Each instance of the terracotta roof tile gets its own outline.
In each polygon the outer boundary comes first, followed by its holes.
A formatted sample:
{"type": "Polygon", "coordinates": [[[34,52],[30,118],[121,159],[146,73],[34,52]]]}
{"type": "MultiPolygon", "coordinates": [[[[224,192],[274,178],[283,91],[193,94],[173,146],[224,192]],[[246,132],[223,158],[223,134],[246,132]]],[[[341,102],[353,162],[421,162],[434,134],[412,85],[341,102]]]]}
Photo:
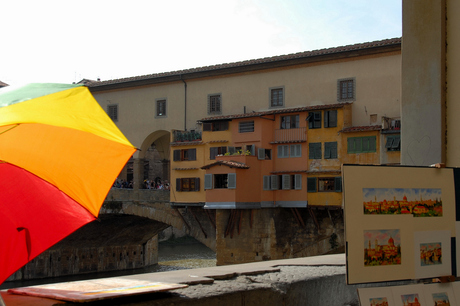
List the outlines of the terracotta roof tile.
{"type": "Polygon", "coordinates": [[[269,172],[272,174],[290,173],[305,173],[308,171],[306,170],[287,170],[283,171],[275,171],[269,172]]]}
{"type": "Polygon", "coordinates": [[[341,129],[343,130],[339,131],[345,133],[352,132],[371,131],[378,131],[382,130],[382,127],[379,125],[374,125],[370,126],[358,126],[341,129]]]}
{"type": "Polygon", "coordinates": [[[227,140],[213,140],[211,141],[207,142],[209,143],[225,143],[229,141],[227,140]]]}
{"type": "Polygon", "coordinates": [[[232,161],[221,160],[201,167],[201,169],[208,169],[214,166],[219,165],[224,165],[229,167],[232,168],[249,169],[249,166],[243,163],[232,161]]]}
{"type": "Polygon", "coordinates": [[[200,72],[205,72],[229,68],[241,67],[262,64],[286,61],[296,59],[309,58],[317,56],[346,52],[369,49],[386,46],[396,45],[401,44],[401,38],[392,38],[383,40],[368,42],[336,47],[320,49],[311,51],[307,51],[296,53],[256,59],[252,59],[238,62],[220,64],[181,70],[160,73],[138,76],[102,81],[97,81],[89,82],[85,85],[92,87],[104,86],[104,85],[124,83],[165,77],[176,76],[200,72]]]}
{"type": "Polygon", "coordinates": [[[196,168],[197,167],[193,168],[172,168],[172,170],[180,171],[187,170],[197,170],[200,168],[196,168]]]}
{"type": "Polygon", "coordinates": [[[339,169],[337,170],[310,170],[306,171],[308,175],[309,174],[328,174],[337,173],[341,173],[341,170],[339,169]]]}
{"type": "Polygon", "coordinates": [[[351,102],[346,102],[342,103],[319,105],[307,106],[290,108],[276,109],[264,111],[248,113],[219,116],[207,117],[200,120],[200,122],[214,121],[219,120],[240,119],[265,116],[280,114],[304,112],[316,110],[331,109],[338,108],[342,108],[346,105],[351,104],[351,102]]]}

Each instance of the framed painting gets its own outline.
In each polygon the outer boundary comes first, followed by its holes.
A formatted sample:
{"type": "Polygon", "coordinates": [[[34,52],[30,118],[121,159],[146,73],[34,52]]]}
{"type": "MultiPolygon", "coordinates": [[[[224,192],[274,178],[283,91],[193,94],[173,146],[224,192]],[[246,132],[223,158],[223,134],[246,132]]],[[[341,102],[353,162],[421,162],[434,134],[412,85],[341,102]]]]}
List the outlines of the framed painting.
{"type": "Polygon", "coordinates": [[[358,293],[360,304],[362,306],[394,306],[396,305],[393,300],[393,295],[391,287],[375,287],[371,288],[358,288],[358,293]]]}
{"type": "Polygon", "coordinates": [[[428,305],[445,306],[453,306],[457,305],[456,299],[453,288],[451,283],[435,283],[433,284],[427,284],[423,286],[423,290],[425,295],[425,300],[428,305]]]}
{"type": "Polygon", "coordinates": [[[428,304],[426,301],[424,291],[424,285],[420,284],[416,284],[414,285],[398,286],[392,287],[393,297],[396,306],[405,306],[409,305],[416,306],[430,306],[435,304],[430,302],[428,304]]]}
{"type": "Polygon", "coordinates": [[[443,276],[447,276],[452,274],[451,251],[451,231],[447,230],[442,231],[426,231],[414,232],[414,258],[415,278],[419,279],[443,276]]]}
{"type": "Polygon", "coordinates": [[[354,284],[413,279],[420,277],[426,277],[450,275],[451,272],[444,274],[452,266],[447,257],[451,257],[450,248],[450,239],[455,236],[455,186],[452,168],[443,168],[388,166],[342,165],[342,168],[347,267],[347,284],[354,284]],[[433,270],[428,261],[422,267],[420,259],[420,248],[432,248],[428,243],[440,241],[442,235],[443,262],[438,262],[433,270]],[[425,240],[422,233],[416,237],[415,232],[432,232],[435,231],[444,231],[431,234],[430,239],[425,240]],[[433,271],[437,268],[443,268],[439,275],[433,271]]]}

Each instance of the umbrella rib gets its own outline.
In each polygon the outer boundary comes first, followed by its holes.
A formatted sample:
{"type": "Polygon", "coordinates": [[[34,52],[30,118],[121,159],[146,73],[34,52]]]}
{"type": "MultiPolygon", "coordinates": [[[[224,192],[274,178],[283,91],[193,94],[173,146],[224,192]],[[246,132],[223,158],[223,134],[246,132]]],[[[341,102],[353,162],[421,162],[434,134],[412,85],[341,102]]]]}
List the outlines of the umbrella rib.
{"type": "Polygon", "coordinates": [[[12,129],[18,126],[19,126],[19,124],[15,124],[15,125],[4,131],[0,132],[0,135],[11,130],[12,129]]]}

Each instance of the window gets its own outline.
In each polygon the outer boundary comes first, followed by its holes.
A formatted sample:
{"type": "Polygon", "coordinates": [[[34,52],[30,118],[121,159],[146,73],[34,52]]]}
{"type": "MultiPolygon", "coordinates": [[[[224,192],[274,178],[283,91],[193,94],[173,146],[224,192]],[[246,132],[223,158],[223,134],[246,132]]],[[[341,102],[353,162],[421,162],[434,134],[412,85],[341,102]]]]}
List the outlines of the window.
{"type": "Polygon", "coordinates": [[[282,175],[271,175],[263,177],[263,190],[293,190],[291,189],[298,190],[302,189],[302,174],[289,175],[291,174],[284,174],[282,175]]]}
{"type": "Polygon", "coordinates": [[[278,149],[277,157],[280,158],[297,157],[301,157],[301,145],[299,144],[296,144],[292,145],[279,145],[277,149],[278,149]]]}
{"type": "Polygon", "coordinates": [[[156,117],[166,117],[166,99],[159,99],[157,100],[156,101],[156,117]]]}
{"type": "Polygon", "coordinates": [[[387,136],[387,141],[385,146],[387,149],[387,151],[400,151],[400,135],[395,135],[391,136],[387,136]]]}
{"type": "Polygon", "coordinates": [[[330,177],[328,178],[318,178],[318,192],[340,192],[342,191],[341,182],[341,177],[330,177]]]}
{"type": "Polygon", "coordinates": [[[324,127],[327,128],[333,127],[337,127],[337,110],[330,110],[328,111],[324,111],[324,127]]]}
{"type": "Polygon", "coordinates": [[[174,150],[173,153],[173,160],[176,161],[187,161],[196,160],[196,149],[184,149],[180,150],[174,150]]]}
{"type": "Polygon", "coordinates": [[[223,131],[228,130],[229,125],[228,121],[218,121],[214,122],[207,122],[203,123],[203,131],[223,131]]]}
{"type": "Polygon", "coordinates": [[[347,153],[369,153],[376,152],[376,136],[368,136],[366,137],[349,137],[347,140],[347,153]]]}
{"type": "Polygon", "coordinates": [[[299,144],[292,144],[294,145],[290,145],[290,157],[301,157],[301,145],[299,144]]]}
{"type": "Polygon", "coordinates": [[[230,173],[226,174],[205,174],[205,189],[235,189],[236,187],[236,173],[230,173]]]}
{"type": "Polygon", "coordinates": [[[271,160],[271,150],[269,149],[259,148],[257,149],[258,153],[258,159],[261,160],[271,160]]]}
{"type": "Polygon", "coordinates": [[[283,129],[290,129],[299,128],[299,115],[293,115],[289,116],[283,116],[281,117],[280,128],[283,129]]]}
{"type": "Polygon", "coordinates": [[[309,143],[309,159],[320,159],[322,158],[321,143],[309,143]]]}
{"type": "Polygon", "coordinates": [[[222,113],[221,96],[220,94],[210,94],[212,95],[208,95],[208,114],[220,114],[222,113]]]}
{"type": "Polygon", "coordinates": [[[200,189],[200,178],[177,178],[176,181],[176,191],[180,191],[184,192],[189,191],[199,191],[200,189]]]}
{"type": "Polygon", "coordinates": [[[340,177],[318,178],[314,177],[310,177],[308,178],[307,179],[307,192],[341,192],[342,190],[342,178],[340,177]]]}
{"type": "Polygon", "coordinates": [[[355,80],[354,78],[350,78],[348,79],[344,79],[338,80],[338,101],[344,102],[349,101],[354,101],[355,99],[355,80]]]}
{"type": "Polygon", "coordinates": [[[222,155],[226,153],[227,151],[227,147],[211,147],[210,150],[210,159],[212,160],[216,159],[217,154],[218,155],[222,155]]]}
{"type": "Polygon", "coordinates": [[[307,118],[309,122],[309,129],[312,129],[321,128],[321,111],[317,112],[309,112],[309,114],[307,118]]]}
{"type": "Polygon", "coordinates": [[[254,121],[246,121],[244,122],[239,122],[239,133],[254,132],[254,121]]]}
{"type": "Polygon", "coordinates": [[[327,159],[337,159],[337,142],[325,142],[325,149],[324,158],[327,159]]]}
{"type": "Polygon", "coordinates": [[[280,107],[284,106],[284,88],[280,87],[282,88],[271,88],[270,91],[270,107],[280,107]]]}
{"type": "Polygon", "coordinates": [[[307,192],[317,192],[317,178],[315,177],[311,177],[307,178],[307,192]]]}
{"type": "Polygon", "coordinates": [[[108,115],[114,122],[118,121],[118,105],[114,105],[112,104],[107,106],[107,111],[108,115]]]}

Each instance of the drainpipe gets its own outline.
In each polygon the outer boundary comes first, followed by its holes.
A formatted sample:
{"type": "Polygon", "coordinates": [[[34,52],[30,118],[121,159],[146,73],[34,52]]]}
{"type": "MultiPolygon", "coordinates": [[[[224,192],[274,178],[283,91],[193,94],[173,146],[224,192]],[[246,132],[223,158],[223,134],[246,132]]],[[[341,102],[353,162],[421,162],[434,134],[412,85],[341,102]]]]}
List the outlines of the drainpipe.
{"type": "Polygon", "coordinates": [[[186,123],[187,117],[187,83],[182,79],[182,75],[180,75],[180,78],[181,80],[184,84],[184,131],[187,131],[186,123]]]}

